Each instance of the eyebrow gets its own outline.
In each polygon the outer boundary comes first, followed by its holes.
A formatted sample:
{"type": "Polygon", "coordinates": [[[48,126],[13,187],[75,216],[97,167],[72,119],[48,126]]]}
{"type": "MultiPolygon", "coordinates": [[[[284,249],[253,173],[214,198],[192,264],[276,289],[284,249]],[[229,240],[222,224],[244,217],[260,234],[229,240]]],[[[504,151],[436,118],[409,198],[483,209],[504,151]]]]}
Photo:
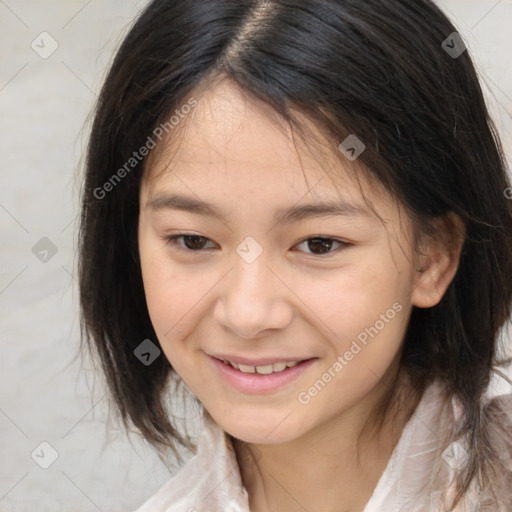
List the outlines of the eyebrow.
{"type": "MultiPolygon", "coordinates": [[[[273,219],[275,223],[286,224],[303,221],[305,219],[334,216],[361,217],[372,217],[371,213],[363,207],[343,199],[333,201],[325,201],[321,202],[296,205],[291,207],[278,209],[274,214],[273,219]]],[[[174,194],[159,196],[147,203],[146,208],[156,211],[168,209],[184,211],[198,215],[213,217],[226,224],[228,223],[227,216],[215,206],[196,198],[174,194]]]]}

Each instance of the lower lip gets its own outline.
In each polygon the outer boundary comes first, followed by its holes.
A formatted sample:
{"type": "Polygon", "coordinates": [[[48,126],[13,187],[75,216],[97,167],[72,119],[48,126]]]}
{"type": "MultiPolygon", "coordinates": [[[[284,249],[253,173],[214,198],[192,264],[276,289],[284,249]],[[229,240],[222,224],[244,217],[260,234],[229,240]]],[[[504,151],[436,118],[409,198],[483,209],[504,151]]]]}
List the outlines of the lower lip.
{"type": "Polygon", "coordinates": [[[211,356],[209,356],[220,373],[227,381],[231,385],[238,390],[245,393],[262,393],[274,391],[288,384],[296,379],[308,368],[315,362],[316,358],[309,359],[302,362],[293,367],[289,367],[285,370],[266,375],[255,373],[244,373],[221,361],[211,356]]]}

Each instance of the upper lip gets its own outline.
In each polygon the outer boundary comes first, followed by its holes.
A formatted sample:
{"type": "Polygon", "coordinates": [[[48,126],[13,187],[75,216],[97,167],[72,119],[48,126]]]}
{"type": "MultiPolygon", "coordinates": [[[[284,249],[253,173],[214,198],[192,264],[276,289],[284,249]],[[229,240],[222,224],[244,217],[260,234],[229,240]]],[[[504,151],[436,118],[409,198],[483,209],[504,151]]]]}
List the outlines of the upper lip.
{"type": "Polygon", "coordinates": [[[303,361],[312,358],[310,357],[297,357],[293,356],[287,357],[268,357],[262,358],[252,359],[241,357],[235,355],[223,354],[209,354],[210,356],[220,360],[226,360],[235,363],[250,366],[262,366],[284,362],[303,361]]]}

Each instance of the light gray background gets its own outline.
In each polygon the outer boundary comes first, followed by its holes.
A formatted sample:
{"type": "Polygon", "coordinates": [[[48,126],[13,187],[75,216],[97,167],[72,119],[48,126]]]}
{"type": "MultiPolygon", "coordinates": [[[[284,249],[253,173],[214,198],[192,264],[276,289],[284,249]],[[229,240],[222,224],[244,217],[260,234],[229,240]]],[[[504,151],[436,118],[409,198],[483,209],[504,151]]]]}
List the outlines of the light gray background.
{"type": "MultiPolygon", "coordinates": [[[[132,511],[170,477],[170,473],[146,444],[133,437],[131,444],[120,429],[108,423],[105,393],[101,380],[95,378],[90,363],[74,360],[78,344],[78,327],[74,245],[76,241],[80,165],[89,125],[84,125],[113,52],[134,16],[146,1],[112,0],[0,1],[0,119],[1,140],[0,236],[0,377],[0,511],[132,511]],[[54,447],[59,457],[48,469],[41,469],[30,455],[44,440],[54,447]],[[44,60],[31,47],[32,40],[41,46],[41,32],[46,31],[59,43],[56,51],[44,60]],[[36,258],[31,249],[43,237],[50,238],[58,252],[45,263],[36,258]]],[[[441,0],[440,4],[459,27],[486,83],[485,90],[508,156],[512,154],[512,0],[441,0]]],[[[40,461],[49,460],[49,448],[36,449],[40,461]]],[[[50,39],[45,40],[45,52],[50,46],[50,39]]]]}

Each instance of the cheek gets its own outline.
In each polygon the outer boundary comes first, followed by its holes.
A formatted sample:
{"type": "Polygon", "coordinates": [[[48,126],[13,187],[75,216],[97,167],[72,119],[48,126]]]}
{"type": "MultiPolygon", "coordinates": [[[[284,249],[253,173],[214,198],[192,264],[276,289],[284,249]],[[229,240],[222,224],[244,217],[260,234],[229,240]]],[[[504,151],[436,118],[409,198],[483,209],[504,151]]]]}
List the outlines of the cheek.
{"type": "Polygon", "coordinates": [[[141,269],[147,306],[152,323],[162,345],[169,338],[173,336],[181,318],[186,317],[186,313],[192,309],[193,305],[199,298],[200,283],[197,283],[198,279],[180,272],[176,265],[172,263],[167,253],[165,243],[160,241],[148,240],[142,236],[139,243],[139,251],[141,263],[141,269]]]}
{"type": "Polygon", "coordinates": [[[208,293],[219,279],[218,272],[207,272],[198,266],[190,267],[178,264],[172,260],[166,252],[166,247],[160,243],[141,246],[141,266],[147,306],[152,324],[159,342],[166,357],[175,370],[181,375],[192,375],[198,348],[195,343],[195,337],[191,335],[200,323],[202,318],[209,314],[208,309],[211,305],[208,300],[208,293]]]}
{"type": "Polygon", "coordinates": [[[335,348],[343,351],[348,343],[367,327],[373,326],[380,316],[389,310],[389,318],[397,312],[392,307],[395,302],[402,304],[405,296],[403,284],[398,281],[399,274],[383,267],[379,268],[361,263],[360,265],[354,265],[335,271],[331,271],[328,278],[319,278],[296,279],[292,288],[297,297],[308,307],[302,309],[309,314],[311,322],[319,327],[332,342],[335,348]]]}
{"type": "Polygon", "coordinates": [[[184,276],[156,265],[148,269],[143,275],[146,299],[150,317],[156,332],[160,339],[161,343],[168,343],[174,338],[183,336],[186,331],[191,329],[200,308],[201,299],[208,287],[200,278],[192,276],[184,276]]]}
{"type": "Polygon", "coordinates": [[[182,366],[186,360],[183,350],[186,348],[178,341],[185,338],[195,323],[193,312],[193,305],[199,300],[189,292],[191,283],[156,263],[148,266],[143,271],[143,275],[146,299],[150,319],[163,352],[171,365],[180,375],[187,370],[182,366]]]}
{"type": "MultiPolygon", "coordinates": [[[[324,332],[330,347],[325,353],[325,363],[315,377],[323,382],[328,381],[329,392],[319,393],[315,403],[320,407],[329,407],[338,402],[340,406],[346,407],[354,403],[372,389],[375,384],[389,369],[401,347],[408,320],[408,309],[405,283],[401,282],[400,274],[384,267],[379,271],[374,267],[371,273],[366,265],[341,273],[335,283],[327,282],[312,285],[307,296],[322,322],[316,320],[315,324],[324,332]]],[[[318,380],[313,380],[310,389],[315,397],[318,380]]]]}

